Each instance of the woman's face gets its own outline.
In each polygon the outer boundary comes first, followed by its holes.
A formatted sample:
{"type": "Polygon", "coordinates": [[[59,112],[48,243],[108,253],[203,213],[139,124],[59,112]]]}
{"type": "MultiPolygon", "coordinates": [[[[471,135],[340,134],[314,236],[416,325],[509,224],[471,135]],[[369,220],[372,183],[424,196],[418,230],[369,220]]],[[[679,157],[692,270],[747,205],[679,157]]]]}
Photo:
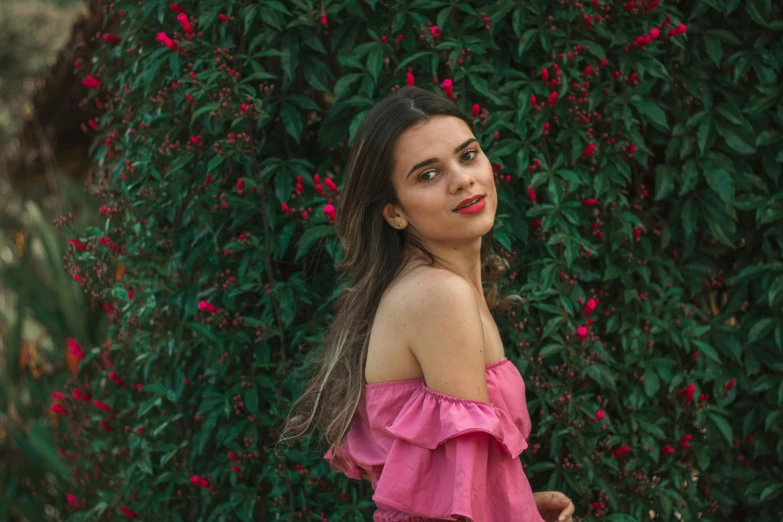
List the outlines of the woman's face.
{"type": "Polygon", "coordinates": [[[394,169],[392,173],[392,182],[398,195],[400,207],[390,204],[383,209],[383,214],[392,227],[398,230],[406,229],[431,247],[453,247],[459,245],[472,245],[492,228],[497,208],[497,192],[491,164],[465,122],[457,117],[440,115],[405,131],[398,140],[394,153],[394,169]],[[484,208],[477,213],[463,214],[454,211],[465,199],[477,195],[485,195],[484,208]]]}

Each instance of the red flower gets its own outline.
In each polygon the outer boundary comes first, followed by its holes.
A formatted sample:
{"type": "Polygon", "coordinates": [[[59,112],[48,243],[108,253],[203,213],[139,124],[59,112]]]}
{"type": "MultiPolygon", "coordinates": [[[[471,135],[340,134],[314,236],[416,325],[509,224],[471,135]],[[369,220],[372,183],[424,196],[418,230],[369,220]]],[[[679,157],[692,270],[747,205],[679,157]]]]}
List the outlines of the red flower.
{"type": "Polygon", "coordinates": [[[453,94],[453,83],[451,79],[447,79],[442,82],[441,87],[444,93],[447,97],[451,98],[453,94]]]}
{"type": "Polygon", "coordinates": [[[109,375],[110,379],[114,381],[118,386],[125,386],[125,384],[123,380],[114,372],[110,372],[109,375]]]}
{"type": "Polygon", "coordinates": [[[121,39],[115,35],[109,34],[108,33],[103,35],[103,41],[109,43],[118,43],[122,40],[121,39]]]}
{"type": "Polygon", "coordinates": [[[595,415],[598,420],[602,420],[604,418],[605,414],[604,410],[598,410],[595,415]]]}
{"type": "Polygon", "coordinates": [[[584,315],[588,315],[596,308],[597,304],[597,300],[595,299],[589,299],[583,308],[583,313],[584,315]]]}
{"type": "Polygon", "coordinates": [[[76,340],[72,338],[67,338],[67,342],[69,346],[69,353],[74,355],[82,361],[85,357],[85,356],[80,345],[76,340]]]}
{"type": "Polygon", "coordinates": [[[100,80],[96,77],[92,75],[87,75],[87,77],[81,81],[83,86],[89,89],[98,89],[100,86],[100,80]]]}
{"type": "Polygon", "coordinates": [[[157,41],[177,52],[178,48],[176,43],[164,32],[159,32],[156,36],[157,41]]]}
{"type": "Polygon", "coordinates": [[[695,392],[696,391],[696,387],[694,384],[690,384],[686,387],[685,391],[686,403],[691,403],[695,392]]]}
{"type": "Polygon", "coordinates": [[[587,207],[594,206],[597,202],[596,198],[587,198],[582,201],[582,205],[583,207],[587,207]]]}
{"type": "MultiPolygon", "coordinates": [[[[125,507],[121,507],[120,510],[121,508],[122,513],[129,517],[133,519],[139,519],[139,516],[133,511],[125,507]]],[[[171,5],[175,5],[177,4],[173,4],[171,5]]]]}
{"type": "Polygon", "coordinates": [[[93,405],[99,409],[106,411],[111,411],[111,406],[99,401],[93,401],[93,405]]]}
{"type": "Polygon", "coordinates": [[[227,23],[227,18],[224,13],[220,13],[218,16],[219,20],[223,23],[227,23]]]}
{"type": "Polygon", "coordinates": [[[594,152],[596,148],[596,144],[591,143],[587,145],[583,151],[583,157],[587,157],[591,156],[594,152]]]}
{"type": "Polygon", "coordinates": [[[587,327],[583,326],[579,326],[577,329],[578,338],[580,342],[584,341],[587,335],[588,330],[587,327]]]}
{"type": "Polygon", "coordinates": [[[481,106],[477,103],[472,106],[472,108],[471,113],[474,118],[478,116],[480,112],[481,106]]]}
{"type": "Polygon", "coordinates": [[[407,71],[406,76],[406,85],[410,86],[414,86],[415,84],[415,79],[413,74],[407,71]]]}
{"type": "Polygon", "coordinates": [[[179,13],[184,13],[184,9],[178,4],[174,2],[173,1],[170,5],[170,8],[176,12],[179,13]]]}
{"type": "Polygon", "coordinates": [[[200,301],[198,306],[199,310],[205,311],[213,313],[217,311],[217,307],[216,307],[212,304],[204,300],[203,300],[201,301],[200,301]]]}
{"type": "Polygon", "coordinates": [[[86,250],[87,247],[86,244],[79,241],[75,239],[71,238],[70,240],[69,238],[69,243],[73,245],[76,249],[81,250],[86,250]]]}
{"type": "Polygon", "coordinates": [[[69,411],[61,405],[59,404],[52,404],[50,409],[56,413],[63,414],[67,414],[69,411]]]}
{"type": "Polygon", "coordinates": [[[531,201],[535,206],[537,199],[534,187],[529,185],[528,190],[528,194],[531,201]]]}
{"type": "Polygon", "coordinates": [[[548,102],[547,102],[549,105],[553,105],[556,101],[558,97],[558,95],[557,91],[552,91],[549,97],[548,98],[548,102]]]}
{"type": "Polygon", "coordinates": [[[56,398],[61,399],[65,398],[65,395],[62,393],[58,391],[55,391],[51,394],[56,398]]]}
{"type": "Polygon", "coordinates": [[[181,13],[177,15],[177,19],[180,24],[185,32],[189,34],[193,33],[193,29],[188,19],[187,14],[181,13]]]}
{"type": "Polygon", "coordinates": [[[204,478],[197,475],[195,475],[190,478],[190,483],[199,487],[206,488],[212,487],[208,480],[204,478]]]}
{"type": "Polygon", "coordinates": [[[614,453],[615,456],[617,457],[621,456],[631,450],[629,445],[624,446],[616,449],[614,453]]]}
{"type": "Polygon", "coordinates": [[[667,444],[663,449],[662,447],[661,453],[665,455],[672,455],[676,452],[675,451],[671,446],[667,444]]]}

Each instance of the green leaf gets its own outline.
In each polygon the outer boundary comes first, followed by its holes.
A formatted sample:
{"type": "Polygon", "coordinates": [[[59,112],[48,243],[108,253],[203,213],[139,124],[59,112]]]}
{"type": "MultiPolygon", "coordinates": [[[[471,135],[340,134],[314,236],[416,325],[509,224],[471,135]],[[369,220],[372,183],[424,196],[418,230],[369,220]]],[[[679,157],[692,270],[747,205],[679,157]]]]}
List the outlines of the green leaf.
{"type": "Polygon", "coordinates": [[[734,441],[733,438],[733,431],[731,426],[726,419],[714,413],[709,413],[708,416],[712,421],[715,426],[726,439],[730,447],[731,447],[734,441]]]}
{"type": "Polygon", "coordinates": [[[716,66],[720,66],[720,62],[723,55],[723,49],[721,41],[716,37],[709,34],[704,34],[704,41],[707,54],[712,59],[716,66]]]}
{"type": "Polygon", "coordinates": [[[302,131],[303,133],[304,124],[297,108],[290,104],[284,102],[280,109],[281,118],[285,129],[289,135],[293,137],[298,144],[300,142],[302,131]]]}
{"type": "Polygon", "coordinates": [[[213,341],[217,342],[218,340],[217,338],[209,327],[200,323],[196,322],[188,322],[187,324],[194,330],[205,337],[213,341]]]}
{"type": "Polygon", "coordinates": [[[297,261],[310,250],[317,239],[334,235],[335,231],[333,225],[321,225],[317,226],[314,226],[305,231],[305,232],[299,240],[297,251],[295,257],[295,261],[297,261]]]}
{"type": "Polygon", "coordinates": [[[245,407],[249,412],[254,413],[258,412],[259,400],[259,396],[256,387],[252,387],[246,392],[244,397],[245,407]]]}
{"type": "Polygon", "coordinates": [[[720,363],[722,362],[718,353],[711,345],[705,342],[697,340],[691,341],[698,347],[701,352],[709,358],[716,362],[720,363]]]}
{"type": "Polygon", "coordinates": [[[631,103],[648,119],[657,125],[665,128],[669,128],[665,114],[657,105],[650,101],[640,99],[638,100],[632,100],[631,103]]]}
{"type": "Polygon", "coordinates": [[[674,187],[673,176],[671,168],[662,164],[656,165],[656,188],[655,199],[660,200],[664,199],[670,195],[674,187]]]}
{"type": "Polygon", "coordinates": [[[710,165],[705,167],[704,172],[705,178],[710,188],[718,194],[721,200],[729,206],[733,206],[735,190],[733,178],[725,169],[718,167],[713,167],[710,165]]]}
{"type": "Polygon", "coordinates": [[[643,383],[644,387],[645,393],[648,397],[653,397],[657,393],[660,388],[660,380],[658,376],[652,367],[648,366],[645,370],[643,383]]]}

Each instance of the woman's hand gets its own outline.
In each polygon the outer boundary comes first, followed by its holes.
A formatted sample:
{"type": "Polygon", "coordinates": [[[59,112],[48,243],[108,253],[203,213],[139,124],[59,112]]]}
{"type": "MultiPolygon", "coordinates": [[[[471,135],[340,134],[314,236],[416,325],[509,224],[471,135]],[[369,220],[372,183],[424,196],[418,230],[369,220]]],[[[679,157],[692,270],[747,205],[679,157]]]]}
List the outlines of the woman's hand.
{"type": "Polygon", "coordinates": [[[542,492],[533,493],[537,508],[542,518],[547,522],[572,522],[572,516],[575,510],[574,505],[571,500],[562,493],[555,491],[546,491],[542,492]]]}

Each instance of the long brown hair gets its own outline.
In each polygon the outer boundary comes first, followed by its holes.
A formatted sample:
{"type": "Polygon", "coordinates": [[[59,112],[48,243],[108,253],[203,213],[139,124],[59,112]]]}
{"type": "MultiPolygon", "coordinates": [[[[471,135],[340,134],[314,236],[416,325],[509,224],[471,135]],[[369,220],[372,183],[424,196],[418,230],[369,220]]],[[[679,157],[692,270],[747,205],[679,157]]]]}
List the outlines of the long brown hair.
{"type": "MultiPolygon", "coordinates": [[[[329,324],[323,349],[313,351],[302,369],[310,369],[312,375],[302,396],[294,402],[291,409],[297,415],[287,418],[279,441],[301,439],[314,426],[323,434],[328,445],[335,444],[335,454],[345,438],[364,389],[364,371],[371,325],[383,293],[404,267],[406,245],[418,250],[433,263],[436,257],[416,238],[402,230],[396,230],[383,218],[382,209],[389,203],[400,204],[391,180],[394,162],[393,153],[397,140],[404,131],[437,115],[447,115],[461,118],[476,136],[475,126],[456,104],[442,96],[418,87],[406,86],[374,105],[359,127],[349,155],[335,229],[344,251],[343,259],[334,267],[344,273],[339,283],[348,282],[335,303],[335,315],[329,324]]],[[[480,253],[483,281],[493,283],[484,296],[490,310],[504,311],[513,303],[525,301],[517,294],[499,298],[496,281],[508,268],[507,260],[492,252],[494,226],[483,238],[480,253]]]]}

